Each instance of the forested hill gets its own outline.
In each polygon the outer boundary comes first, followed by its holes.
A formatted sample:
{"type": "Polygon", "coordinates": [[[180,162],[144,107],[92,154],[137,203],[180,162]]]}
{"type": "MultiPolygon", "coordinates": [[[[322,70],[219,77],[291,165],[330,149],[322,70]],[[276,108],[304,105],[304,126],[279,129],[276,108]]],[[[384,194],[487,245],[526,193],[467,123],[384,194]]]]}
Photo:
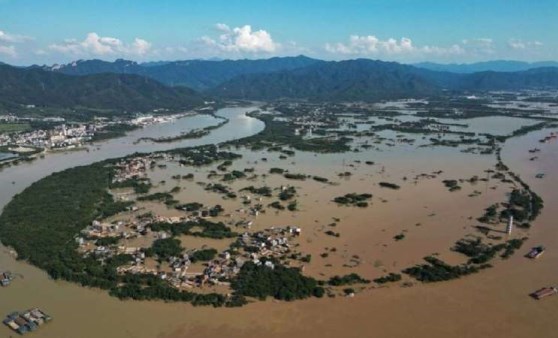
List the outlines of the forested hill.
{"type": "Polygon", "coordinates": [[[88,75],[108,72],[112,73],[135,74],[148,77],[170,86],[184,86],[198,90],[203,90],[211,88],[240,75],[260,73],[265,73],[302,68],[322,61],[317,60],[303,56],[295,57],[277,57],[266,59],[251,60],[247,59],[237,60],[193,60],[151,63],[140,64],[135,62],[121,59],[111,62],[99,60],[82,60],[67,64],[48,67],[42,67],[43,69],[70,75],[88,75]]]}
{"type": "Polygon", "coordinates": [[[375,100],[428,95],[438,92],[438,86],[417,73],[413,67],[391,62],[386,62],[360,59],[336,62],[326,62],[295,70],[263,74],[256,74],[240,76],[224,83],[208,92],[214,95],[224,97],[239,98],[271,99],[284,97],[335,100],[375,100]]]}
{"type": "Polygon", "coordinates": [[[339,100],[360,100],[369,101],[437,95],[446,90],[461,91],[512,90],[547,88],[558,89],[558,68],[540,68],[519,72],[485,72],[469,74],[461,74],[433,71],[392,62],[386,62],[363,59],[335,62],[322,62],[300,69],[270,73],[242,75],[221,84],[207,92],[218,97],[245,99],[277,99],[282,98],[315,99],[334,101],[339,100]]]}
{"type": "Polygon", "coordinates": [[[477,90],[481,91],[492,90],[510,90],[535,89],[541,88],[544,89],[558,89],[558,67],[545,67],[543,68],[536,68],[519,72],[496,72],[492,71],[472,73],[462,76],[453,89],[462,90],[477,90]]]}
{"type": "Polygon", "coordinates": [[[36,68],[18,68],[6,65],[0,65],[0,108],[16,109],[21,106],[32,105],[39,107],[58,108],[86,108],[133,112],[143,112],[159,108],[180,109],[190,108],[204,103],[201,96],[193,90],[182,87],[168,87],[154,80],[136,75],[107,73],[83,76],[71,76],[43,70],[36,68]]]}
{"type": "Polygon", "coordinates": [[[478,92],[494,90],[558,89],[558,67],[537,68],[515,72],[504,72],[488,71],[472,73],[455,73],[444,71],[436,71],[399,63],[365,59],[338,61],[322,61],[302,56],[292,57],[280,57],[258,60],[228,60],[216,61],[200,60],[146,63],[142,64],[124,60],[109,62],[99,60],[79,61],[63,66],[19,68],[0,66],[0,105],[15,104],[28,104],[67,107],[79,106],[136,111],[143,111],[155,108],[175,108],[201,103],[200,95],[181,86],[186,85],[214,98],[260,100],[270,100],[284,98],[335,101],[374,101],[404,98],[437,96],[447,91],[468,92],[478,92]]]}

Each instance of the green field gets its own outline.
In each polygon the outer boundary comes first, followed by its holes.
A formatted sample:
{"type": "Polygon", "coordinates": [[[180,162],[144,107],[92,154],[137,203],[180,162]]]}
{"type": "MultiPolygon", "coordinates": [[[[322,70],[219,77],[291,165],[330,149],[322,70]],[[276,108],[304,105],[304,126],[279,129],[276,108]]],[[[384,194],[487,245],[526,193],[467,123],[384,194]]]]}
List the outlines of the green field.
{"type": "Polygon", "coordinates": [[[3,133],[10,133],[26,131],[31,129],[31,127],[29,123],[0,123],[0,134],[3,133]]]}

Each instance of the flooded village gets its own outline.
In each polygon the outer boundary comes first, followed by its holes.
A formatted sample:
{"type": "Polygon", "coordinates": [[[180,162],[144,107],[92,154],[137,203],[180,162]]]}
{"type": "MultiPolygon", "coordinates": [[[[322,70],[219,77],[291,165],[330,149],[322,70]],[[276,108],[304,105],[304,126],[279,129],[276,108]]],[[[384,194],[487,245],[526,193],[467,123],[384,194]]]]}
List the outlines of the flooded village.
{"type": "Polygon", "coordinates": [[[395,0],[353,1],[136,1],[82,0],[78,1],[0,0],[0,320],[0,338],[373,338],[556,338],[558,317],[558,0],[528,1],[421,1],[395,0]]]}
{"type": "MultiPolygon", "coordinates": [[[[364,310],[380,306],[392,309],[403,304],[393,299],[399,295],[417,298],[423,288],[438,288],[444,292],[509,271],[509,261],[535,264],[553,259],[552,242],[529,239],[538,231],[539,221],[531,220],[534,206],[523,204],[521,195],[533,199],[538,186],[554,179],[550,169],[540,168],[527,176],[509,161],[507,142],[519,129],[539,135],[528,148],[514,148],[513,152],[525,158],[530,166],[545,162],[545,153],[555,145],[552,137],[558,130],[553,124],[551,111],[522,112],[518,109],[500,111],[497,116],[475,117],[422,116],[418,107],[429,103],[411,101],[390,103],[383,107],[354,104],[335,106],[278,103],[247,110],[249,118],[263,120],[273,133],[262,133],[250,138],[186,151],[165,151],[131,155],[107,164],[111,169],[107,192],[119,206],[118,211],[95,219],[73,236],[76,251],[85,261],[95,260],[102,267],[114,267],[120,282],[116,296],[126,299],[133,298],[134,277],[159,280],[175,290],[209,295],[222,293],[230,304],[241,288],[235,281],[242,275],[243,266],[272,270],[291,268],[319,282],[312,289],[322,288],[324,299],[310,299],[282,304],[255,301],[259,296],[247,297],[249,305],[234,310],[239,316],[238,324],[226,321],[224,313],[214,310],[236,337],[246,333],[240,326],[255,325],[254,312],[296,309],[305,313],[301,320],[315,321],[307,314],[321,307],[332,309],[331,325],[347,319],[339,312],[354,307],[364,310]],[[543,245],[546,250],[544,256],[534,253],[538,261],[520,261],[534,248],[543,245]],[[540,147],[539,159],[529,161],[533,147],[540,147]],[[514,220],[511,234],[507,233],[511,214],[514,220]],[[533,181],[541,171],[548,175],[533,181]],[[465,277],[445,283],[429,283],[465,277]],[[512,194],[519,199],[509,201],[512,194]]],[[[186,307],[186,311],[205,323],[202,330],[183,323],[167,333],[168,337],[181,336],[186,332],[197,332],[205,337],[216,333],[202,317],[213,310],[186,307]]],[[[174,322],[181,321],[171,313],[184,305],[147,302],[135,309],[136,314],[155,308],[174,322]]],[[[552,277],[524,287],[516,301],[523,302],[531,293],[552,294],[552,277]]],[[[57,317],[47,328],[55,332],[62,313],[52,306],[44,309],[57,317]]],[[[103,298],[121,310],[137,303],[103,298]]],[[[86,297],[99,297],[102,291],[85,289],[86,297]]],[[[76,286],[60,282],[48,282],[54,288],[61,283],[77,292],[76,286]]],[[[49,336],[46,328],[36,332],[49,336]]],[[[293,330],[288,324],[281,332],[293,330]]],[[[352,320],[360,322],[365,319],[358,316],[352,320]]],[[[265,319],[262,325],[273,325],[265,319]]]]}

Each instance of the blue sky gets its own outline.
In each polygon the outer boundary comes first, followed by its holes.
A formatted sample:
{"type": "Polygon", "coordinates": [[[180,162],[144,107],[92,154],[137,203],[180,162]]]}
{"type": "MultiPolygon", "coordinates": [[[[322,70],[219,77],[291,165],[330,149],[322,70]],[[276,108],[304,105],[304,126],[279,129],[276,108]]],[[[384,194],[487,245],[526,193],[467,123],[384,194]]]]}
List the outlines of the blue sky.
{"type": "Polygon", "coordinates": [[[325,59],[344,59],[361,57],[404,62],[432,61],[439,62],[471,62],[496,59],[511,59],[531,61],[546,60],[558,60],[558,1],[488,0],[414,0],[262,0],[258,1],[174,0],[72,0],[0,0],[0,61],[15,64],[51,64],[91,58],[110,60],[123,58],[141,61],[201,58],[255,58],[302,54],[325,59]]]}

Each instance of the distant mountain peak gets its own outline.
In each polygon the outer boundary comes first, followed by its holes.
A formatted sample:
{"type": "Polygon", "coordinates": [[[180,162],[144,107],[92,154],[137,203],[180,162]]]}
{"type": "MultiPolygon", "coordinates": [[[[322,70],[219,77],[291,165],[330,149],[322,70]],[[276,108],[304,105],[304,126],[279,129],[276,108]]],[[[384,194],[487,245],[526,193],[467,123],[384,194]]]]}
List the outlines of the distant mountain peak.
{"type": "Polygon", "coordinates": [[[425,62],[413,64],[414,66],[435,71],[444,71],[456,73],[470,73],[490,71],[503,72],[510,72],[525,71],[531,69],[545,67],[558,67],[558,62],[553,61],[529,62],[510,60],[494,60],[490,61],[486,61],[473,63],[454,63],[444,64],[429,62],[425,62]]]}
{"type": "Polygon", "coordinates": [[[302,56],[294,57],[275,57],[268,59],[251,60],[247,59],[239,60],[192,60],[164,61],[143,63],[122,59],[118,59],[112,62],[95,59],[91,60],[78,60],[72,63],[64,65],[55,65],[48,67],[49,70],[70,75],[85,75],[103,73],[135,74],[151,78],[167,85],[174,86],[180,85],[199,90],[204,90],[215,86],[236,76],[247,74],[272,72],[302,68],[321,61],[302,56]]]}

